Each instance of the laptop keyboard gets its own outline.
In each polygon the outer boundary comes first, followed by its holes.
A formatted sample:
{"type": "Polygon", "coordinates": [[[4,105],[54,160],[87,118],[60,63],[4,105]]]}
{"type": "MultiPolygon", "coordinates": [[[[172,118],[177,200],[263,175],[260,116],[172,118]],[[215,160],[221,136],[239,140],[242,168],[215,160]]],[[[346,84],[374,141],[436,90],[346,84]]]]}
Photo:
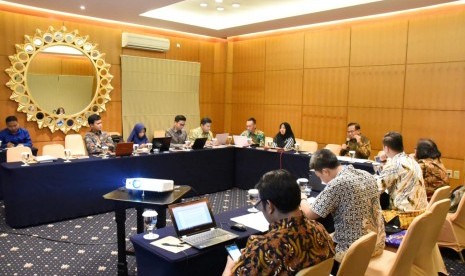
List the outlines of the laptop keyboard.
{"type": "Polygon", "coordinates": [[[227,232],[221,229],[214,229],[212,230],[200,233],[190,236],[184,238],[184,242],[185,241],[192,244],[200,244],[218,237],[224,236],[229,234],[229,232],[227,232]]]}

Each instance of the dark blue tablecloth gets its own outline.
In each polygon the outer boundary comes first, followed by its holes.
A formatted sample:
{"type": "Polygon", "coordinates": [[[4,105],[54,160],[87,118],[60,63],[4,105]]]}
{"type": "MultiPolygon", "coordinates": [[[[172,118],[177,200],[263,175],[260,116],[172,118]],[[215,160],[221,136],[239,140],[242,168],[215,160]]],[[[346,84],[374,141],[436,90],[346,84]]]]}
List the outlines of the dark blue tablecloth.
{"type": "MultiPolygon", "coordinates": [[[[144,240],[142,233],[129,238],[134,246],[136,255],[137,265],[137,273],[139,276],[150,275],[156,275],[160,276],[165,275],[221,275],[224,269],[226,263],[227,253],[223,245],[218,245],[202,250],[198,250],[194,248],[190,248],[176,254],[154,246],[149,243],[153,241],[144,240]]],[[[245,247],[247,239],[250,235],[258,233],[258,231],[250,228],[245,232],[240,232],[229,229],[232,223],[229,218],[247,214],[246,208],[242,208],[216,215],[215,217],[218,226],[240,236],[235,242],[241,248],[245,247]]],[[[176,237],[175,231],[173,227],[167,227],[155,231],[160,235],[160,239],[167,236],[172,236],[176,237]]]]}

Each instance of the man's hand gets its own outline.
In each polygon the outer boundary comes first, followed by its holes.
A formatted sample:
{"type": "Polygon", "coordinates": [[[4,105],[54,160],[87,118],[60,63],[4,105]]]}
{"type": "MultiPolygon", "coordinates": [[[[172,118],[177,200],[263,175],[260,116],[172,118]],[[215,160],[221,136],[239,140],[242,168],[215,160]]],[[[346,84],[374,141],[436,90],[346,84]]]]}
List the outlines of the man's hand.
{"type": "Polygon", "coordinates": [[[359,135],[354,135],[354,137],[357,141],[357,143],[360,143],[361,141],[361,136],[359,135]]]}
{"type": "Polygon", "coordinates": [[[347,149],[347,144],[342,144],[341,147],[344,151],[345,150],[347,149]]]}
{"type": "Polygon", "coordinates": [[[7,149],[8,148],[16,147],[15,146],[13,143],[9,142],[6,144],[7,149]]]}

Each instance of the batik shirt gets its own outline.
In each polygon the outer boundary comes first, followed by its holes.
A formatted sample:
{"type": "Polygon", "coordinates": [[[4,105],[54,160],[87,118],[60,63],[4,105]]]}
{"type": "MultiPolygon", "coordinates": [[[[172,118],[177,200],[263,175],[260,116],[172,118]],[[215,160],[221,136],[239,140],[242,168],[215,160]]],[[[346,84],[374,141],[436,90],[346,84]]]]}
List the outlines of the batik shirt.
{"type": "Polygon", "coordinates": [[[371,232],[377,233],[377,242],[373,256],[381,254],[384,248],[385,238],[384,222],[380,205],[378,188],[375,177],[363,170],[354,169],[352,165],[348,165],[343,167],[336,177],[328,183],[326,188],[319,194],[311,207],[312,211],[321,217],[325,217],[332,213],[334,221],[335,234],[332,239],[337,243],[335,259],[340,262],[352,243],[361,237],[371,232]]]}
{"type": "Polygon", "coordinates": [[[385,165],[378,179],[378,184],[380,191],[387,190],[390,196],[390,209],[398,211],[403,211],[424,210],[427,206],[427,200],[426,191],[424,183],[423,174],[419,164],[412,158],[402,152],[389,159],[385,165]]]}
{"type": "Polygon", "coordinates": [[[198,138],[207,138],[208,141],[211,141],[213,137],[213,133],[210,131],[207,133],[203,132],[202,128],[200,127],[196,127],[198,128],[192,129],[190,130],[188,138],[192,143],[198,138]]]}
{"type": "Polygon", "coordinates": [[[434,159],[429,158],[425,159],[417,160],[423,173],[423,177],[427,195],[428,199],[432,196],[435,190],[443,186],[449,185],[449,180],[446,169],[442,163],[439,159],[434,159]]]}
{"type": "Polygon", "coordinates": [[[315,265],[334,256],[334,246],[331,238],[322,225],[315,221],[307,219],[303,214],[297,217],[287,218],[270,224],[269,228],[269,232],[263,235],[253,235],[249,237],[247,244],[238,261],[232,270],[232,275],[294,275],[300,270],[307,267],[315,265]]]}
{"type": "Polygon", "coordinates": [[[254,144],[258,144],[260,146],[264,146],[265,144],[265,135],[263,131],[257,130],[256,129],[254,133],[251,133],[247,130],[246,130],[241,133],[241,136],[247,136],[247,137],[252,139],[252,143],[254,144]]]}
{"type": "Polygon", "coordinates": [[[91,131],[87,133],[86,132],[85,139],[86,147],[89,154],[97,154],[102,153],[102,148],[103,146],[107,146],[110,152],[113,152],[115,148],[114,144],[111,137],[106,132],[98,131],[91,131]]]}
{"type": "Polygon", "coordinates": [[[183,129],[179,130],[179,131],[174,128],[171,128],[166,130],[165,135],[167,137],[172,137],[171,142],[171,144],[184,144],[187,139],[187,132],[183,129]]]}
{"type": "Polygon", "coordinates": [[[347,149],[342,149],[340,153],[341,156],[345,156],[349,154],[349,151],[355,151],[355,158],[366,159],[370,158],[371,150],[371,145],[370,140],[366,137],[362,135],[361,134],[360,144],[356,139],[352,139],[347,142],[347,149]]]}

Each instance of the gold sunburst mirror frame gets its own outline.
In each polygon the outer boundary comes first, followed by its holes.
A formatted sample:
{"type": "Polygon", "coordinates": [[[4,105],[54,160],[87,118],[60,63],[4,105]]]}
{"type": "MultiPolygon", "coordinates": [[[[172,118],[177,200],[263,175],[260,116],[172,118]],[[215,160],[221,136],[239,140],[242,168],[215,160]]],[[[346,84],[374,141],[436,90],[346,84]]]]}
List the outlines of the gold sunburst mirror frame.
{"type": "Polygon", "coordinates": [[[32,37],[25,34],[25,40],[24,44],[16,44],[16,54],[9,57],[12,66],[5,70],[11,79],[6,84],[12,91],[10,98],[18,103],[17,111],[26,113],[27,117],[27,121],[36,121],[40,129],[48,127],[52,133],[59,129],[65,134],[71,129],[77,132],[83,126],[88,126],[87,118],[92,114],[98,114],[106,110],[105,104],[111,100],[110,93],[112,90],[111,81],[113,77],[109,72],[110,64],[107,64],[104,59],[105,55],[97,50],[97,45],[88,41],[88,36],[80,36],[77,30],[70,32],[64,26],[60,29],[56,30],[51,26],[44,32],[38,28],[32,37]],[[36,101],[31,93],[28,81],[28,70],[32,61],[37,54],[52,46],[60,46],[58,45],[71,47],[76,49],[89,59],[94,69],[96,80],[95,91],[92,91],[91,102],[82,110],[73,114],[65,114],[58,115],[52,111],[43,109],[36,101]]]}

